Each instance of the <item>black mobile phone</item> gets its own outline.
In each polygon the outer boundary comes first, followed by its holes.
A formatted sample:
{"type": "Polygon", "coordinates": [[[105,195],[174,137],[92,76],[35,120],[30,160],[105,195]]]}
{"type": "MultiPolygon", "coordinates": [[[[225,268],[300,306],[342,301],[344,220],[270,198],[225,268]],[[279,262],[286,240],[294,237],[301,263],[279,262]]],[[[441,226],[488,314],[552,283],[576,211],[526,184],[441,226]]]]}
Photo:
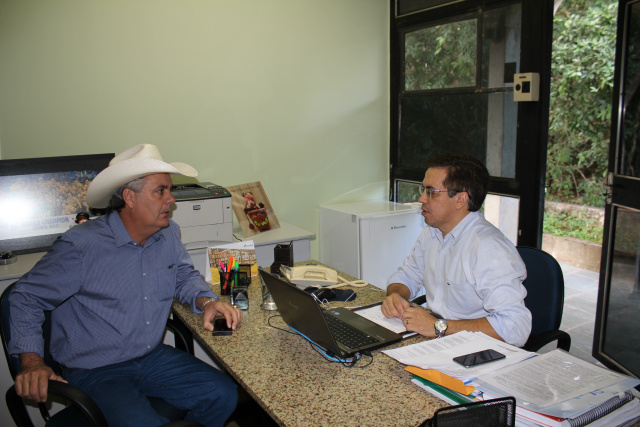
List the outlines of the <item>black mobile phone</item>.
{"type": "Polygon", "coordinates": [[[214,328],[212,334],[214,336],[228,336],[232,335],[232,329],[227,326],[226,319],[223,317],[219,318],[214,319],[214,328]]]}
{"type": "Polygon", "coordinates": [[[488,349],[477,352],[452,358],[454,359],[452,360],[466,367],[470,367],[502,359],[506,357],[505,355],[496,351],[491,349],[488,349]]]}

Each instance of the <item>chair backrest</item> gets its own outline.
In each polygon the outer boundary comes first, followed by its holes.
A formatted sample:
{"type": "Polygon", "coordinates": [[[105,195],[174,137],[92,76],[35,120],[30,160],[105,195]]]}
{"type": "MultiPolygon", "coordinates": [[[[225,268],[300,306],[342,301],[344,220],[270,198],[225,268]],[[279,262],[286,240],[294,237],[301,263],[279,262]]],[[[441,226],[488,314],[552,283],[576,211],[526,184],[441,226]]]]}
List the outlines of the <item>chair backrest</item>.
{"type": "Polygon", "coordinates": [[[11,338],[10,325],[10,308],[8,298],[8,296],[15,284],[14,282],[5,289],[0,297],[0,336],[4,352],[12,379],[15,379],[16,375],[20,372],[20,359],[16,356],[10,356],[8,350],[8,344],[11,338]]]}
{"type": "Polygon", "coordinates": [[[560,265],[553,256],[539,249],[527,247],[516,247],[525,264],[527,271],[527,278],[523,283],[527,291],[527,295],[525,299],[525,305],[530,311],[532,315],[532,329],[530,337],[534,337],[547,331],[560,329],[564,302],[564,279],[560,265]]]}
{"type": "MultiPolygon", "coordinates": [[[[21,368],[20,358],[17,356],[10,356],[8,352],[8,344],[11,340],[10,319],[10,306],[8,297],[15,285],[15,281],[5,289],[0,297],[0,336],[8,366],[13,379],[15,380],[15,376],[20,372],[21,368]]],[[[58,372],[60,371],[60,366],[52,358],[49,352],[49,345],[51,333],[51,312],[46,311],[45,314],[45,320],[42,326],[44,342],[44,362],[58,372]]]]}

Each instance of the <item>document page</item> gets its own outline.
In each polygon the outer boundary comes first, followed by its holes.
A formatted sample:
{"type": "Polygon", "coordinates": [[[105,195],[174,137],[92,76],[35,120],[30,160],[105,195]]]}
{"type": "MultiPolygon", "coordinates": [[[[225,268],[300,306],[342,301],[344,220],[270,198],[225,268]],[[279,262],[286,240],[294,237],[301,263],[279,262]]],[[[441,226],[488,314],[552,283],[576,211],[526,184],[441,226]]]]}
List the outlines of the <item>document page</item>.
{"type": "MultiPolygon", "coordinates": [[[[354,312],[390,330],[399,334],[407,332],[401,318],[386,318],[382,313],[380,304],[376,304],[376,305],[359,309],[355,309],[354,312]]],[[[415,334],[406,335],[406,336],[415,335],[415,334]]]]}
{"type": "Polygon", "coordinates": [[[629,377],[592,364],[577,358],[561,350],[554,350],[547,353],[497,371],[479,376],[476,381],[481,390],[504,396],[514,396],[518,404],[540,412],[550,413],[542,409],[564,402],[571,401],[571,404],[564,404],[564,409],[560,412],[553,411],[551,415],[562,416],[588,409],[599,402],[606,400],[615,394],[633,387],[634,381],[628,382],[629,377]],[[609,388],[609,393],[602,391],[609,388]]]}
{"type": "Polygon", "coordinates": [[[464,380],[472,379],[485,372],[490,372],[521,361],[536,354],[528,352],[490,337],[485,334],[478,332],[461,331],[461,332],[440,338],[384,351],[382,352],[406,365],[416,366],[423,369],[435,369],[448,375],[464,380]],[[487,349],[493,349],[505,355],[505,359],[469,368],[463,366],[453,361],[452,358],[487,349]]]}

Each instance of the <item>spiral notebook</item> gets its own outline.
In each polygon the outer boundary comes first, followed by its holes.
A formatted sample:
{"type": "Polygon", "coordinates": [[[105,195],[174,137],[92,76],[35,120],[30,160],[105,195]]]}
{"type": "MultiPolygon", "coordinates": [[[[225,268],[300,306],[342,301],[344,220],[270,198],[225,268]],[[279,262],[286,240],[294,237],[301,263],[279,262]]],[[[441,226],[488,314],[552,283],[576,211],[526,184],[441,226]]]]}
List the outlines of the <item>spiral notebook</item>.
{"type": "MultiPolygon", "coordinates": [[[[528,425],[532,424],[547,427],[580,427],[592,424],[588,427],[598,427],[598,419],[606,423],[601,426],[610,427],[620,425],[625,425],[629,421],[637,419],[640,415],[640,403],[631,392],[626,392],[621,396],[617,396],[608,400],[600,405],[574,418],[564,418],[547,415],[529,410],[517,404],[516,409],[516,420],[528,425]],[[603,418],[609,415],[617,421],[603,418]],[[624,405],[633,402],[629,407],[624,405]]],[[[474,396],[467,396],[427,380],[416,375],[412,375],[412,382],[432,394],[453,405],[458,405],[482,400],[481,394],[474,396]]],[[[493,398],[485,393],[484,400],[493,398]]]]}

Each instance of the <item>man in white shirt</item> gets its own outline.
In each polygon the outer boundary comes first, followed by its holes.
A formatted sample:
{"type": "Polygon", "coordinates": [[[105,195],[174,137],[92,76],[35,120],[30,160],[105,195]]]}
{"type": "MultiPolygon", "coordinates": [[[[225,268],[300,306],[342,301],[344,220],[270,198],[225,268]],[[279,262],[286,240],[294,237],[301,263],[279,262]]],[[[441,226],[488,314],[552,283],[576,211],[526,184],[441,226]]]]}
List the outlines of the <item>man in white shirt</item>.
{"type": "Polygon", "coordinates": [[[439,337],[464,330],[481,332],[516,346],[524,345],[531,331],[531,314],[524,304],[526,291],[522,283],[526,276],[526,268],[515,247],[499,230],[488,222],[479,211],[487,194],[489,174],[485,166],[477,160],[467,155],[447,154],[431,158],[422,185],[422,214],[428,227],[424,228],[411,252],[402,265],[388,280],[387,297],[381,306],[384,316],[402,318],[407,329],[428,337],[439,337]],[[411,306],[409,301],[424,293],[428,308],[444,318],[439,320],[421,308],[411,306]]]}

